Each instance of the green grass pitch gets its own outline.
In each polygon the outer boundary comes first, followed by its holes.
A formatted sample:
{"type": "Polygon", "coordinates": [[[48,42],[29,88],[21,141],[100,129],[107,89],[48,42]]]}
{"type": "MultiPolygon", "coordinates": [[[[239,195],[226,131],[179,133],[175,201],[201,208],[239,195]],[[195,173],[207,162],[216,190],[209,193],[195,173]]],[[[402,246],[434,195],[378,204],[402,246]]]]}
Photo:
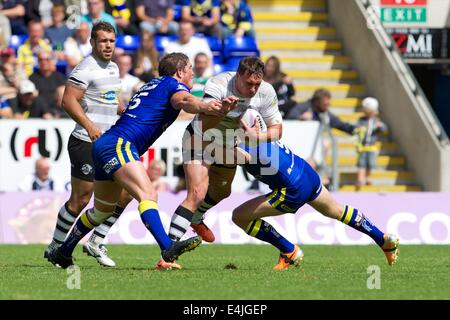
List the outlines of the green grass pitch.
{"type": "Polygon", "coordinates": [[[177,271],[157,271],[153,268],[159,256],[159,249],[155,246],[109,245],[109,254],[119,266],[113,269],[101,268],[94,259],[83,254],[80,246],[75,250],[76,263],[80,268],[80,289],[67,289],[67,281],[73,274],[53,266],[42,258],[45,245],[0,245],[0,299],[190,299],[244,299],[248,300],[261,299],[418,299],[450,299],[450,246],[401,246],[399,261],[392,267],[388,266],[380,249],[374,246],[302,246],[305,253],[305,259],[301,267],[276,272],[271,270],[277,259],[277,250],[267,245],[202,245],[194,251],[183,255],[179,261],[184,269],[177,271]],[[367,273],[371,264],[379,267],[381,289],[367,289],[367,282],[372,273],[367,273]],[[229,264],[234,264],[236,269],[224,268],[229,264]]]}

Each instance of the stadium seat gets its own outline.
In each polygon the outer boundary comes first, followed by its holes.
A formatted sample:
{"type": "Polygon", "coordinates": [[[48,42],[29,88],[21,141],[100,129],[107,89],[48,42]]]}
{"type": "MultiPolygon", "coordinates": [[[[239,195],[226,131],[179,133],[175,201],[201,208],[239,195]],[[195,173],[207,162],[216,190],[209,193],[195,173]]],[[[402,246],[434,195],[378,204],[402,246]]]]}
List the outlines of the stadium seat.
{"type": "Polygon", "coordinates": [[[230,36],[224,39],[224,48],[223,50],[225,59],[232,57],[260,56],[260,54],[255,38],[247,36],[248,37],[243,37],[239,38],[239,37],[230,36]]]}
{"type": "Polygon", "coordinates": [[[207,36],[205,37],[211,50],[213,54],[213,63],[215,64],[219,64],[223,63],[223,47],[222,40],[216,37],[212,36],[207,36]]]}
{"type": "Polygon", "coordinates": [[[242,58],[241,56],[237,57],[230,57],[227,61],[227,62],[225,66],[225,71],[237,71],[239,64],[239,63],[242,58]]]}
{"type": "Polygon", "coordinates": [[[21,35],[11,35],[11,36],[8,47],[13,48],[16,52],[17,53],[18,48],[28,39],[28,35],[27,34],[23,34],[21,35]]]}
{"type": "Polygon", "coordinates": [[[116,47],[124,49],[125,53],[130,54],[134,53],[139,48],[140,44],[140,37],[137,35],[118,35],[116,39],[116,47]]]}
{"type": "Polygon", "coordinates": [[[226,66],[223,64],[214,64],[213,71],[214,71],[214,75],[216,75],[225,71],[226,66]]]}
{"type": "Polygon", "coordinates": [[[173,6],[174,14],[173,20],[177,22],[179,22],[181,21],[182,13],[182,6],[180,5],[176,5],[176,4],[173,6]]]}
{"type": "Polygon", "coordinates": [[[154,38],[154,42],[156,50],[161,54],[163,54],[164,51],[166,46],[170,43],[169,42],[175,41],[177,40],[177,36],[171,35],[155,35],[154,38]]]}

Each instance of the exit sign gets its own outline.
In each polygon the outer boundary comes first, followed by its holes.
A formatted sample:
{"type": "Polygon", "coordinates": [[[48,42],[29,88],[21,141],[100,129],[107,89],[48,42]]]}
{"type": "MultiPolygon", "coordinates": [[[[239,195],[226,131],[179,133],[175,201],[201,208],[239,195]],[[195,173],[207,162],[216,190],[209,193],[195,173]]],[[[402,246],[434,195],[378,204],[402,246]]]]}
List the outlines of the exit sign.
{"type": "Polygon", "coordinates": [[[381,5],[384,6],[426,6],[427,4],[427,0],[381,0],[381,5]]]}
{"type": "Polygon", "coordinates": [[[425,23],[427,20],[427,9],[425,8],[417,7],[413,8],[409,7],[385,7],[381,9],[381,21],[391,23],[395,22],[396,23],[425,23]]]}

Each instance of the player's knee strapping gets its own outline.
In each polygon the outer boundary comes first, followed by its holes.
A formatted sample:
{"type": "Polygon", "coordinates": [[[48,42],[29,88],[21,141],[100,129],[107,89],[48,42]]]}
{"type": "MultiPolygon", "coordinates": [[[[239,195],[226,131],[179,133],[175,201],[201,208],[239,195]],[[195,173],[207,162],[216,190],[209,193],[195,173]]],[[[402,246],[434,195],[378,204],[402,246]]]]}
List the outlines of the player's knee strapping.
{"type": "Polygon", "coordinates": [[[152,234],[158,243],[161,249],[165,250],[169,249],[172,244],[172,241],[166,233],[162,225],[159,214],[158,210],[158,206],[156,202],[152,200],[145,200],[140,202],[138,208],[142,221],[146,227],[152,234]]]}
{"type": "Polygon", "coordinates": [[[293,251],[295,246],[290,242],[278,233],[274,227],[269,223],[261,219],[257,219],[250,222],[244,231],[251,236],[263,241],[267,242],[273,245],[279,249],[283,253],[288,253],[293,251]]]}
{"type": "Polygon", "coordinates": [[[368,235],[380,246],[382,246],[384,242],[384,234],[367,218],[366,218],[364,214],[360,212],[356,209],[346,204],[339,220],[355,229],[368,235]]]}

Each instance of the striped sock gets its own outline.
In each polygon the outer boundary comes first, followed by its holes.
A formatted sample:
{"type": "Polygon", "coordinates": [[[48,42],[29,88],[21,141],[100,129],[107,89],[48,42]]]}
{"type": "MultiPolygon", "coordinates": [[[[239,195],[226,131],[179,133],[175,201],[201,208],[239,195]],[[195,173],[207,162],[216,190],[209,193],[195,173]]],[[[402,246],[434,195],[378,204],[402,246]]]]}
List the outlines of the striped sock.
{"type": "Polygon", "coordinates": [[[174,240],[178,240],[182,238],[190,224],[193,216],[193,212],[186,208],[180,205],[175,211],[172,217],[170,226],[169,231],[169,237],[174,240]]]}
{"type": "Polygon", "coordinates": [[[102,224],[95,228],[93,233],[89,239],[90,243],[95,243],[96,245],[100,245],[103,241],[110,229],[120,216],[123,212],[125,208],[120,207],[116,206],[114,210],[114,213],[105,221],[102,224]]]}
{"type": "Polygon", "coordinates": [[[360,212],[358,210],[346,205],[339,220],[344,223],[359,231],[368,235],[381,247],[384,243],[384,236],[383,238],[384,233],[379,230],[373,223],[360,212]]]}
{"type": "Polygon", "coordinates": [[[198,224],[202,221],[203,217],[209,209],[215,206],[218,202],[214,200],[207,194],[202,202],[194,214],[191,221],[192,224],[198,224]]]}
{"type": "Polygon", "coordinates": [[[58,215],[56,224],[53,236],[53,241],[59,245],[63,243],[68,233],[72,227],[76,219],[76,214],[69,210],[67,201],[60,209],[58,215]]]}
{"type": "Polygon", "coordinates": [[[258,220],[251,221],[245,230],[245,232],[251,236],[263,241],[267,242],[271,244],[277,248],[283,253],[290,253],[295,249],[295,245],[293,244],[277,232],[275,228],[272,225],[265,221],[260,219],[256,219],[258,220]]]}
{"type": "Polygon", "coordinates": [[[68,257],[72,256],[73,251],[80,240],[94,228],[97,226],[90,220],[89,216],[91,208],[82,214],[77,220],[72,230],[60,248],[60,251],[64,256],[68,257]]]}
{"type": "Polygon", "coordinates": [[[146,227],[152,234],[163,251],[169,249],[173,242],[169,237],[165,231],[159,216],[158,207],[156,202],[152,200],[144,200],[139,204],[138,209],[141,215],[141,219],[146,227]]]}

